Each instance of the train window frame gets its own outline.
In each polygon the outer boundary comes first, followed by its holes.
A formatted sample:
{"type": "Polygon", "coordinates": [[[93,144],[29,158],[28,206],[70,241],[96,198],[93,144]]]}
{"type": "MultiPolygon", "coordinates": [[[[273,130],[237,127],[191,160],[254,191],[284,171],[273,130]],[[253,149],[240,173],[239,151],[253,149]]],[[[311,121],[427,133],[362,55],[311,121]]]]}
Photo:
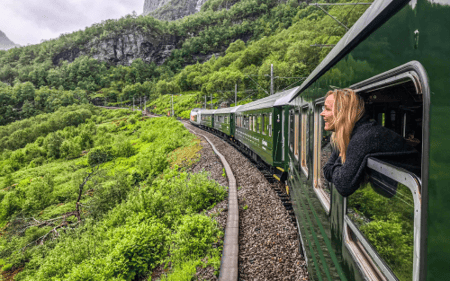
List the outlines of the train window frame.
{"type": "MultiPolygon", "coordinates": [[[[408,187],[412,193],[414,200],[414,221],[413,276],[412,281],[420,280],[424,277],[426,253],[421,255],[422,250],[426,250],[428,195],[429,155],[429,135],[430,91],[428,79],[426,71],[422,64],[417,61],[412,61],[350,86],[356,92],[362,95],[389,87],[393,87],[405,83],[412,82],[416,92],[411,96],[415,102],[420,101],[422,108],[421,126],[422,132],[421,139],[421,171],[420,178],[410,172],[394,166],[372,158],[368,159],[367,166],[389,177],[389,171],[391,174],[391,178],[408,187]],[[418,183],[419,188],[415,189],[410,186],[414,186],[414,183],[418,183]],[[381,168],[385,168],[382,173],[381,168]],[[407,182],[408,176],[410,184],[407,182]],[[421,179],[425,179],[422,183],[421,179]]],[[[369,242],[365,240],[364,236],[347,215],[348,210],[347,205],[348,198],[344,199],[344,230],[343,237],[346,247],[350,249],[352,245],[348,245],[349,231],[356,235],[363,245],[362,249],[367,252],[374,251],[372,259],[378,255],[369,242]]],[[[402,122],[402,130],[401,135],[405,138],[406,130],[406,115],[404,114],[402,122]]],[[[392,274],[387,277],[393,280],[398,280],[388,267],[387,272],[392,274]]],[[[366,268],[363,267],[364,263],[359,261],[358,265],[367,276],[366,268]]],[[[375,258],[375,264],[385,266],[383,260],[380,261],[375,258]]],[[[366,254],[360,251],[356,255],[366,254]]],[[[350,250],[351,255],[356,254],[350,250]]]]}
{"type": "Polygon", "coordinates": [[[298,162],[299,158],[299,134],[300,118],[300,114],[299,110],[295,110],[294,115],[294,144],[293,142],[294,148],[294,156],[298,162]]]}
{"type": "MultiPolygon", "coordinates": [[[[344,208],[345,212],[343,238],[345,246],[358,264],[359,268],[368,280],[377,280],[385,278],[385,280],[398,280],[395,275],[366,238],[349,217],[347,211],[348,198],[344,199],[344,208]],[[373,275],[377,279],[370,279],[373,275]]],[[[421,217],[423,209],[421,204],[422,200],[421,188],[422,182],[416,175],[407,171],[374,158],[368,158],[367,164],[367,168],[378,172],[408,187],[411,192],[414,199],[414,235],[413,262],[413,281],[419,280],[419,273],[420,253],[421,247],[420,243],[421,237],[421,217]]]]}
{"type": "MultiPolygon", "coordinates": [[[[314,103],[314,128],[313,132],[314,136],[313,151],[313,168],[312,175],[313,187],[314,191],[318,198],[324,208],[325,211],[329,216],[331,208],[331,191],[329,195],[324,189],[319,186],[320,176],[321,171],[322,173],[321,160],[321,145],[322,135],[323,119],[320,115],[325,102],[325,97],[317,99],[314,103]]],[[[327,182],[326,184],[331,184],[327,182]]]]}
{"type": "Polygon", "coordinates": [[[294,153],[294,130],[295,124],[294,115],[294,110],[290,110],[289,113],[289,148],[290,152],[294,153]]]}
{"type": "Polygon", "coordinates": [[[301,122],[300,135],[300,166],[302,171],[308,179],[309,170],[306,154],[306,153],[309,146],[307,146],[307,141],[306,134],[309,130],[308,109],[308,105],[301,107],[300,111],[301,113],[300,124],[301,122]]]}

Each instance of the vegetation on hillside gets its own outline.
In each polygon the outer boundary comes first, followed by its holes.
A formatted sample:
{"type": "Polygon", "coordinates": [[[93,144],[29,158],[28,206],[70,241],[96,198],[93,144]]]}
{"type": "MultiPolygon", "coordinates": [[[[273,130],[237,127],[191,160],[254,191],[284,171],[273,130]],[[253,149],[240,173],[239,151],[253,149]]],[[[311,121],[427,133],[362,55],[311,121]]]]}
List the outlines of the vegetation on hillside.
{"type": "MultiPolygon", "coordinates": [[[[30,46],[0,52],[0,82],[0,91],[3,114],[0,124],[4,124],[43,112],[51,112],[59,104],[80,103],[86,95],[90,98],[100,98],[104,104],[131,101],[133,96],[153,100],[164,94],[182,94],[193,91],[201,92],[205,95],[213,94],[215,100],[234,100],[234,85],[238,84],[238,100],[260,98],[267,95],[269,84],[270,63],[275,65],[275,89],[280,90],[298,85],[328,53],[331,48],[319,48],[317,44],[335,44],[345,33],[345,29],[316,7],[291,1],[281,4],[273,0],[243,0],[226,9],[219,9],[227,2],[210,0],[203,7],[201,12],[173,22],[163,22],[149,17],[130,15],[118,20],[108,20],[71,34],[63,34],[57,39],[30,46]],[[182,38],[177,48],[163,65],[147,64],[138,58],[129,66],[113,66],[86,56],[79,57],[72,63],[63,62],[55,67],[51,59],[64,50],[83,47],[85,43],[95,38],[99,40],[119,35],[130,30],[137,32],[152,32],[160,35],[169,34],[182,38]],[[42,111],[43,99],[36,96],[43,88],[49,97],[57,90],[58,96],[71,95],[75,98],[53,102],[57,105],[42,111]],[[216,53],[224,53],[219,57],[214,56],[204,64],[196,63],[197,55],[216,53]],[[27,82],[27,94],[23,97],[16,88],[27,82]]],[[[328,12],[350,27],[366,9],[367,5],[327,7],[328,12]]]]}
{"type": "Polygon", "coordinates": [[[79,280],[83,279],[104,280],[130,280],[149,276],[155,267],[166,263],[173,275],[192,276],[197,266],[206,264],[200,260],[208,257],[208,264],[218,269],[221,253],[220,238],[222,234],[214,221],[200,213],[225,198],[226,190],[214,181],[208,180],[206,173],[190,174],[182,170],[196,159],[200,147],[197,140],[177,120],[170,118],[143,119],[140,112],[134,113],[128,110],[105,110],[89,105],[73,105],[61,108],[54,113],[41,115],[0,127],[2,138],[0,161],[0,258],[4,269],[12,272],[21,271],[14,280],[79,280]],[[22,142],[16,145],[12,140],[13,135],[22,142]]]}

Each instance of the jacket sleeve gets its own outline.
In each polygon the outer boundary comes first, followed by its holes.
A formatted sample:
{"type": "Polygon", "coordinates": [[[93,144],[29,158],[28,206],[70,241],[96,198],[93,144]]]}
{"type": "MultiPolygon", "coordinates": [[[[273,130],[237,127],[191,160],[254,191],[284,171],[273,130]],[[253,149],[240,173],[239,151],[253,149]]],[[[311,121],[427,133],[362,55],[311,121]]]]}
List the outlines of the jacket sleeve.
{"type": "Polygon", "coordinates": [[[378,149],[378,138],[372,138],[352,138],[348,146],[346,156],[346,160],[344,164],[336,163],[330,168],[331,177],[331,181],[342,196],[346,197],[354,193],[359,187],[364,174],[363,171],[366,165],[367,156],[378,149]]]}
{"type": "Polygon", "coordinates": [[[338,153],[339,155],[339,151],[333,149],[332,155],[330,157],[325,165],[324,164],[323,170],[324,176],[327,181],[332,182],[332,174],[335,164],[341,165],[340,163],[338,153]]]}

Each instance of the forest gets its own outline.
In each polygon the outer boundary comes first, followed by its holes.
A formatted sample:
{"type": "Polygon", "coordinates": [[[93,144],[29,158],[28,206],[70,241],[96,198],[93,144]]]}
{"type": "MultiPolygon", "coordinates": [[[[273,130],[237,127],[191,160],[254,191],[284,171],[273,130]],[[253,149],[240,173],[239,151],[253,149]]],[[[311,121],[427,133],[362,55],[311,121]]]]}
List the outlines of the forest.
{"type": "MultiPolygon", "coordinates": [[[[268,95],[270,64],[274,65],[276,91],[299,85],[331,49],[321,45],[333,46],[347,31],[317,7],[294,1],[283,3],[271,0],[243,0],[226,9],[220,9],[224,1],[209,0],[203,7],[201,12],[173,22],[160,21],[148,16],[129,15],[117,20],[108,20],[71,34],[62,34],[58,39],[46,41],[39,44],[0,52],[0,83],[1,125],[46,112],[52,112],[61,106],[84,103],[97,98],[104,104],[130,104],[133,97],[154,100],[166,94],[196,94],[196,106],[202,106],[205,96],[213,95],[216,108],[223,100],[234,104],[234,86],[238,84],[238,100],[245,103],[268,95]],[[121,33],[130,28],[138,32],[155,32],[159,34],[170,34],[184,38],[165,63],[159,66],[153,63],[148,64],[139,59],[134,60],[130,66],[114,65],[86,56],[80,56],[71,63],[65,61],[54,66],[52,59],[61,51],[75,47],[82,49],[85,43],[95,38],[101,39],[121,33]],[[213,54],[217,52],[223,54],[218,57],[214,55],[205,62],[194,61],[195,54],[213,54]]],[[[325,7],[329,13],[341,21],[348,27],[352,26],[368,6],[363,5],[325,7]]]]}

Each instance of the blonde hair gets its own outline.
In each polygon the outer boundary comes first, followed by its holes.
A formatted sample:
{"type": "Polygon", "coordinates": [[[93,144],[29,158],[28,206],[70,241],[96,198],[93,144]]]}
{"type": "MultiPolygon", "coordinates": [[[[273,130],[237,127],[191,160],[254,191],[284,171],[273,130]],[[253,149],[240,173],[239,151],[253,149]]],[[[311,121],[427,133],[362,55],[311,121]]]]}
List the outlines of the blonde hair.
{"type": "Polygon", "coordinates": [[[333,91],[329,91],[326,95],[326,99],[329,95],[333,94],[335,99],[333,116],[334,120],[335,130],[332,134],[331,141],[332,146],[340,151],[342,163],[345,163],[346,159],[346,153],[352,132],[355,124],[365,113],[364,102],[363,98],[362,98],[351,89],[337,89],[333,91]]]}

